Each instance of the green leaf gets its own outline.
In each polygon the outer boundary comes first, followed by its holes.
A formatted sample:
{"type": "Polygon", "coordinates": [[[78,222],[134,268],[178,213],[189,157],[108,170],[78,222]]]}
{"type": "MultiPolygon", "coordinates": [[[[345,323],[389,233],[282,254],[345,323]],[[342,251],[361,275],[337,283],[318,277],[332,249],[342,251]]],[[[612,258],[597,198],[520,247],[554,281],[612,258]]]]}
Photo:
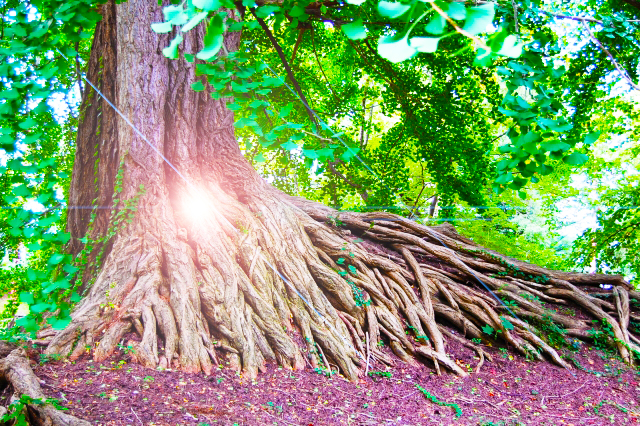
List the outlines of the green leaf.
{"type": "Polygon", "coordinates": [[[51,325],[53,329],[58,330],[62,330],[66,328],[69,324],[71,322],[71,318],[72,317],[69,316],[62,318],[57,318],[53,317],[48,319],[47,322],[51,325]]]}
{"type": "Polygon", "coordinates": [[[473,35],[475,35],[484,32],[492,22],[495,14],[494,3],[487,3],[479,6],[469,7],[467,10],[467,14],[463,30],[468,32],[473,35]]]}
{"type": "Polygon", "coordinates": [[[204,84],[200,81],[197,81],[191,85],[191,87],[194,91],[199,92],[203,91],[205,88],[204,84]]]}
{"type": "Polygon", "coordinates": [[[435,37],[412,37],[409,41],[410,46],[420,52],[427,53],[433,53],[437,51],[438,43],[440,39],[435,37]]]}
{"type": "Polygon", "coordinates": [[[499,175],[495,182],[499,184],[505,184],[509,183],[513,181],[513,175],[511,172],[507,172],[509,173],[499,175]]]}
{"type": "Polygon", "coordinates": [[[357,269],[352,265],[348,265],[348,268],[351,273],[355,275],[357,273],[357,269]]]}
{"type": "Polygon", "coordinates": [[[30,189],[24,184],[12,188],[12,193],[17,196],[25,197],[30,197],[32,194],[30,189]]]}
{"type": "Polygon", "coordinates": [[[203,60],[209,60],[215,56],[218,53],[222,46],[223,40],[223,35],[216,35],[210,39],[208,44],[196,55],[197,58],[203,60]]]}
{"type": "Polygon", "coordinates": [[[378,12],[383,16],[390,18],[395,18],[399,17],[408,11],[411,7],[411,5],[398,2],[391,2],[383,0],[378,3],[378,12]]]}
{"type": "Polygon", "coordinates": [[[266,160],[263,155],[262,153],[258,153],[254,158],[254,161],[258,163],[264,163],[266,160]]]}
{"type": "Polygon", "coordinates": [[[340,258],[335,262],[339,265],[340,265],[344,264],[345,260],[345,258],[340,258]]]}
{"type": "Polygon", "coordinates": [[[70,300],[72,303],[76,303],[80,301],[81,300],[81,296],[76,292],[75,291],[71,293],[70,300]]]}
{"type": "Polygon", "coordinates": [[[291,141],[287,141],[287,142],[280,145],[280,147],[288,151],[291,151],[297,149],[299,146],[293,142],[291,141]]]}
{"type": "Polygon", "coordinates": [[[218,0],[193,0],[192,3],[194,6],[200,9],[208,11],[213,11],[219,9],[222,5],[222,3],[218,0]]]}
{"type": "Polygon", "coordinates": [[[550,152],[559,151],[566,151],[572,147],[568,144],[564,142],[557,140],[547,142],[543,142],[541,145],[543,149],[550,152]]]}
{"type": "Polygon", "coordinates": [[[508,35],[505,39],[500,50],[497,53],[501,55],[513,58],[519,57],[522,53],[523,45],[518,41],[518,37],[514,35],[508,35]]]}
{"type": "Polygon", "coordinates": [[[574,152],[563,159],[564,162],[570,165],[576,166],[581,165],[588,161],[588,156],[584,154],[580,153],[574,152]]]}
{"type": "Polygon", "coordinates": [[[224,22],[220,16],[221,15],[217,15],[211,19],[204,40],[204,48],[195,56],[199,59],[207,61],[214,57],[218,53],[222,46],[223,40],[223,35],[225,28],[224,22]]]}
{"type": "Polygon", "coordinates": [[[303,149],[303,151],[302,152],[305,157],[311,159],[318,159],[319,157],[319,156],[316,150],[309,150],[303,149]]]}
{"type": "Polygon", "coordinates": [[[20,95],[18,91],[14,88],[0,92],[0,99],[17,99],[20,95]]]}
{"type": "Polygon", "coordinates": [[[73,274],[79,270],[79,268],[70,264],[66,264],[63,266],[63,270],[69,274],[73,274]]]}
{"type": "Polygon", "coordinates": [[[398,38],[394,36],[382,36],[378,42],[378,53],[383,57],[393,63],[398,63],[411,58],[418,52],[415,48],[411,47],[408,43],[407,37],[398,38]]]}
{"type": "Polygon", "coordinates": [[[446,11],[449,17],[455,20],[464,20],[467,15],[466,9],[464,3],[456,2],[450,2],[446,11]]]}
{"type": "Polygon", "coordinates": [[[514,327],[512,323],[507,319],[503,317],[501,317],[501,323],[504,328],[509,331],[514,329],[514,327]]]}
{"type": "Polygon", "coordinates": [[[280,10],[280,7],[275,5],[264,5],[259,7],[256,11],[256,16],[262,19],[263,19],[272,14],[280,10]]]}
{"type": "Polygon", "coordinates": [[[295,5],[289,12],[290,17],[298,18],[302,16],[306,15],[305,9],[306,8],[300,5],[295,5]]]}
{"type": "Polygon", "coordinates": [[[19,300],[23,303],[27,304],[28,305],[32,305],[35,303],[34,298],[32,293],[28,292],[21,292],[19,295],[19,300]]]}
{"type": "Polygon", "coordinates": [[[38,325],[35,319],[30,315],[23,317],[16,320],[16,325],[20,327],[23,327],[26,332],[34,332],[38,330],[38,325]]]}
{"type": "Polygon", "coordinates": [[[25,130],[29,129],[37,124],[37,122],[30,117],[27,117],[26,119],[18,124],[18,127],[24,130],[25,130]]]}
{"type": "Polygon", "coordinates": [[[482,331],[486,334],[491,335],[493,335],[494,331],[495,331],[494,328],[487,324],[488,325],[486,325],[482,327],[482,331]]]}
{"type": "Polygon", "coordinates": [[[590,145],[596,142],[600,136],[601,132],[593,132],[586,135],[584,140],[584,144],[589,145],[590,145]]]}
{"type": "Polygon", "coordinates": [[[49,264],[56,265],[60,263],[65,257],[65,255],[64,254],[56,253],[49,258],[49,264]]]}
{"type": "Polygon", "coordinates": [[[178,48],[179,44],[183,41],[183,36],[179,34],[171,41],[170,45],[162,50],[164,56],[170,59],[177,59],[178,55],[178,48]]]}
{"type": "Polygon", "coordinates": [[[151,24],[151,29],[156,33],[162,34],[163,33],[168,33],[172,31],[173,25],[169,22],[163,22],[161,23],[155,23],[151,24]]]}
{"type": "Polygon", "coordinates": [[[196,26],[203,20],[207,17],[208,13],[207,11],[203,11],[203,12],[198,13],[191,18],[188,23],[185,24],[181,29],[182,32],[186,32],[192,29],[196,26]]]}
{"type": "Polygon", "coordinates": [[[364,242],[364,240],[360,238],[355,238],[357,239],[353,240],[353,243],[359,243],[364,242]]]}
{"type": "Polygon", "coordinates": [[[293,103],[288,103],[287,105],[281,108],[279,114],[278,114],[280,118],[284,118],[289,115],[293,107],[293,103]]]}
{"type": "Polygon", "coordinates": [[[436,14],[425,27],[426,31],[432,34],[442,34],[447,23],[445,18],[440,15],[436,13],[436,14]]]}
{"type": "Polygon", "coordinates": [[[348,24],[342,25],[341,28],[348,38],[352,40],[356,40],[365,39],[367,35],[366,28],[364,27],[362,19],[357,20],[352,22],[348,24]]]}
{"type": "Polygon", "coordinates": [[[39,303],[30,306],[30,312],[35,313],[41,313],[49,309],[50,305],[47,303],[39,303]]]}
{"type": "Polygon", "coordinates": [[[357,6],[359,6],[363,4],[366,0],[344,0],[347,2],[345,3],[351,4],[357,6]]]}
{"type": "Polygon", "coordinates": [[[346,150],[340,157],[343,161],[348,162],[357,155],[357,154],[360,150],[360,148],[348,147],[346,150]]]}

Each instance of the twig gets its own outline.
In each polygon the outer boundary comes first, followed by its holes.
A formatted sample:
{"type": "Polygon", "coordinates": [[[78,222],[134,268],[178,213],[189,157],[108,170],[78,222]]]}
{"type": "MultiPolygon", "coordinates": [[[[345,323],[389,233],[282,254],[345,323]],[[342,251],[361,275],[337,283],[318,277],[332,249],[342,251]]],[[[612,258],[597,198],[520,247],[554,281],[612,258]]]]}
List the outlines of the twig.
{"type": "Polygon", "coordinates": [[[636,85],[631,79],[626,70],[621,67],[615,59],[611,53],[595,36],[588,25],[583,19],[582,24],[589,34],[591,38],[602,51],[608,56],[610,60],[613,64],[616,69],[621,75],[629,84],[632,88],[636,90],[640,90],[640,86],[636,85]]]}
{"type": "Polygon", "coordinates": [[[144,424],[140,419],[133,409],[133,407],[130,407],[131,410],[134,415],[143,426],[144,424]]]}
{"type": "Polygon", "coordinates": [[[327,83],[328,88],[331,93],[335,99],[335,100],[339,102],[340,101],[335,92],[331,84],[324,71],[318,56],[315,44],[314,33],[314,29],[312,26],[311,31],[311,38],[314,55],[318,64],[320,70],[327,83]]]}
{"type": "Polygon", "coordinates": [[[286,58],[282,49],[264,20],[258,17],[255,13],[255,9],[250,9],[250,10],[254,17],[265,32],[280,58],[289,78],[291,81],[306,109],[309,117],[317,132],[318,132],[318,125],[307,100],[286,58]]]}
{"type": "Polygon", "coordinates": [[[370,343],[369,334],[368,330],[365,334],[366,338],[367,349],[366,368],[365,373],[365,377],[368,376],[369,369],[370,351],[370,343]]]}
{"type": "Polygon", "coordinates": [[[591,382],[590,381],[589,379],[588,381],[584,383],[584,384],[572,391],[564,395],[560,396],[547,396],[546,398],[550,399],[553,398],[564,398],[576,392],[591,382]]]}
{"type": "Polygon", "coordinates": [[[412,395],[416,394],[419,391],[415,391],[413,392],[412,392],[408,394],[401,398],[401,399],[405,399],[412,395]]]}

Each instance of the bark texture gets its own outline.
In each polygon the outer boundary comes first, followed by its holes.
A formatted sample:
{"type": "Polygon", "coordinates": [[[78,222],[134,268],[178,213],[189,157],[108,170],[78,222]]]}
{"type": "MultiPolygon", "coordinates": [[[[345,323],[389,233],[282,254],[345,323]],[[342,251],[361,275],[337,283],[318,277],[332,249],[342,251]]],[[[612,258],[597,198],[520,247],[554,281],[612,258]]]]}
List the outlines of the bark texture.
{"type": "MultiPolygon", "coordinates": [[[[253,378],[270,358],[289,368],[319,367],[337,370],[353,381],[364,372],[367,358],[376,363],[394,363],[375,344],[384,339],[401,360],[411,363],[422,361],[464,376],[468,375],[447,354],[447,339],[456,339],[477,350],[481,360],[490,359],[470,338],[487,338],[480,329],[490,324],[504,341],[524,355],[542,359],[544,353],[551,361],[570,368],[537,329],[508,312],[476,283],[478,277],[501,297],[518,302],[512,311],[523,319],[542,320],[549,315],[576,336],[588,336],[588,322],[545,310],[542,303],[576,304],[611,325],[620,355],[631,363],[637,340],[628,330],[629,318],[637,318],[629,307],[629,285],[619,276],[573,274],[547,270],[484,250],[455,232],[451,226],[427,227],[391,214],[340,213],[322,205],[282,194],[263,181],[242,156],[234,136],[233,117],[224,100],[214,100],[205,92],[194,92],[189,87],[195,80],[195,65],[181,60],[169,61],[160,54],[170,36],[153,34],[149,24],[163,20],[160,6],[144,0],[132,0],[115,6],[111,1],[102,7],[105,18],[99,25],[88,71],[154,147],[150,146],[87,89],[89,100],[85,100],[71,192],[72,202],[90,203],[89,197],[97,198],[97,206],[108,206],[89,236],[114,235],[92,251],[104,250],[103,261],[90,271],[93,276],[68,328],[54,336],[45,351],[76,357],[89,348],[97,362],[109,357],[128,331],[138,332],[141,341],[134,343],[136,360],[152,369],[159,366],[209,373],[222,356],[253,378]],[[591,296],[577,285],[598,288],[599,283],[612,283],[616,289],[615,304],[591,296]],[[139,196],[132,222],[114,220],[110,209],[139,196]],[[88,184],[95,169],[99,180],[95,187],[88,184]],[[121,163],[121,190],[116,176],[121,163]],[[447,327],[459,329],[455,335],[447,327]]],[[[73,253],[80,252],[89,217],[86,210],[69,216],[73,253]]],[[[193,53],[200,49],[203,28],[188,32],[181,48],[193,53]]],[[[239,44],[239,34],[225,36],[226,49],[232,52],[239,44]]]]}

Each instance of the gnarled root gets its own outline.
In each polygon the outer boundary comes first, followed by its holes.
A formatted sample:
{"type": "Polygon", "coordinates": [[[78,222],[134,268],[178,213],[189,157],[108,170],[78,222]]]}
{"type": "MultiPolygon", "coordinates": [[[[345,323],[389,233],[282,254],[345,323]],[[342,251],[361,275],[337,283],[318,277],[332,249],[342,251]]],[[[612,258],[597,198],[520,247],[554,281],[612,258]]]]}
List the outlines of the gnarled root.
{"type": "MultiPolygon", "coordinates": [[[[538,328],[522,320],[531,319],[538,324],[549,320],[570,330],[573,336],[588,336],[588,323],[544,308],[544,303],[575,304],[610,324],[620,356],[630,362],[638,340],[629,330],[630,298],[629,285],[617,276],[575,274],[548,270],[494,254],[457,234],[451,225],[427,227],[401,217],[385,213],[370,214],[340,213],[322,205],[272,192],[240,203],[215,187],[210,188],[222,210],[196,226],[178,218],[154,220],[152,215],[138,216],[127,232],[117,237],[96,282],[73,314],[72,325],[52,339],[46,352],[76,356],[97,343],[93,358],[99,362],[109,356],[130,329],[139,333],[139,342],[133,342],[136,360],[147,367],[172,366],[187,371],[208,373],[225,356],[233,367],[253,378],[269,359],[289,368],[300,369],[308,362],[313,368],[335,366],[352,381],[365,371],[367,353],[372,362],[394,363],[385,353],[376,349],[379,340],[387,339],[393,352],[405,362],[427,361],[464,377],[468,374],[452,360],[446,350],[447,338],[453,337],[479,353],[481,363],[490,356],[469,340],[488,337],[481,329],[489,325],[497,337],[522,354],[542,360],[542,352],[559,365],[570,368],[546,341],[538,328]],[[591,296],[577,285],[596,288],[601,282],[615,285],[615,304],[591,296]],[[513,302],[510,309],[497,300],[497,295],[513,302]],[[451,334],[442,324],[458,328],[460,336],[451,334]],[[367,352],[366,333],[370,336],[370,348],[367,352]],[[492,295],[479,282],[491,289],[492,295]]],[[[140,210],[153,211],[153,206],[142,206],[140,210]]]]}
{"type": "Polygon", "coordinates": [[[23,349],[19,348],[4,343],[0,348],[0,356],[5,357],[0,360],[0,378],[8,383],[12,386],[15,398],[18,399],[24,395],[29,397],[34,400],[38,400],[39,403],[27,404],[25,413],[29,420],[29,424],[36,425],[67,426],[91,426],[90,422],[76,418],[61,411],[50,404],[44,403],[46,397],[41,389],[39,380],[35,375],[30,367],[29,362],[23,349]],[[12,348],[11,352],[7,351],[12,348]]]}

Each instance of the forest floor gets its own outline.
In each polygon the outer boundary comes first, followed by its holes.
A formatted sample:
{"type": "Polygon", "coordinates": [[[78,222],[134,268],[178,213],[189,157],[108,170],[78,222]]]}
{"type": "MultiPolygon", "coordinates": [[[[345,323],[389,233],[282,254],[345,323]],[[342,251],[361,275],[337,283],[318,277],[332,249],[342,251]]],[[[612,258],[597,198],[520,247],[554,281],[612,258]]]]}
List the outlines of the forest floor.
{"type": "MultiPolygon", "coordinates": [[[[209,376],[166,370],[162,371],[147,369],[129,362],[130,355],[120,350],[104,363],[96,363],[87,355],[75,362],[47,360],[33,349],[30,355],[44,391],[49,397],[58,398],[71,414],[100,425],[331,425],[335,424],[354,425],[590,425],[638,423],[640,415],[640,373],[599,350],[582,345],[578,351],[566,351],[582,368],[574,368],[572,372],[546,362],[532,362],[502,349],[485,347],[494,359],[493,363],[485,362],[480,372],[463,379],[450,374],[437,375],[427,366],[412,367],[399,363],[386,374],[375,374],[352,384],[339,375],[327,377],[312,370],[291,371],[272,365],[253,382],[223,366],[209,376]],[[426,396],[415,385],[421,386],[433,399],[426,396]]],[[[478,359],[473,352],[454,341],[449,343],[448,353],[456,354],[456,363],[468,369],[475,368],[478,359]]],[[[10,393],[6,391],[0,397],[5,406],[10,393]]]]}

